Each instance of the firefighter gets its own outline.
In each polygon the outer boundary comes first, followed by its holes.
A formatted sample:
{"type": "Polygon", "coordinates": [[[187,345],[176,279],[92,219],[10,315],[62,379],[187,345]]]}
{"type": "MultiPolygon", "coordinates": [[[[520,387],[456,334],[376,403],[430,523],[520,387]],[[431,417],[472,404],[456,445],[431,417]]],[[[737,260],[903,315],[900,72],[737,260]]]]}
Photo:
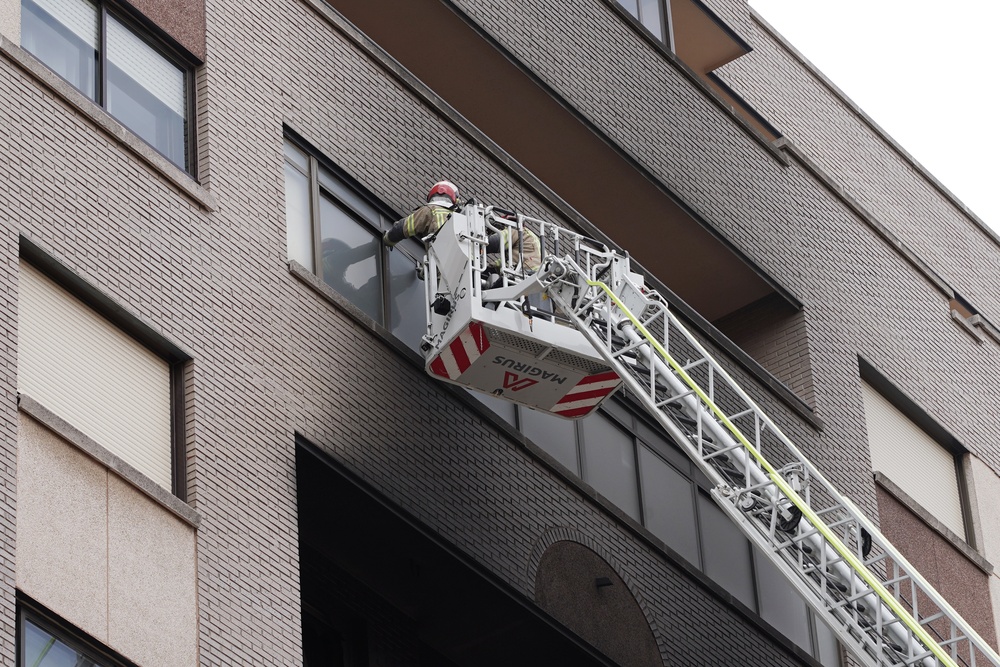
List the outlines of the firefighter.
{"type": "Polygon", "coordinates": [[[428,193],[425,205],[418,208],[408,216],[395,222],[391,228],[384,233],[383,240],[390,247],[394,246],[405,238],[414,237],[422,238],[436,232],[446,223],[457,204],[458,198],[458,188],[452,183],[448,181],[441,181],[434,184],[428,193]]]}
{"type": "Polygon", "coordinates": [[[539,237],[532,231],[525,227],[522,235],[517,228],[509,227],[504,227],[503,231],[490,234],[486,248],[487,256],[487,268],[499,272],[501,268],[501,258],[500,251],[502,243],[505,250],[504,254],[507,258],[509,267],[514,268],[523,260],[522,268],[525,274],[529,275],[534,273],[539,269],[541,261],[541,243],[539,237]]]}

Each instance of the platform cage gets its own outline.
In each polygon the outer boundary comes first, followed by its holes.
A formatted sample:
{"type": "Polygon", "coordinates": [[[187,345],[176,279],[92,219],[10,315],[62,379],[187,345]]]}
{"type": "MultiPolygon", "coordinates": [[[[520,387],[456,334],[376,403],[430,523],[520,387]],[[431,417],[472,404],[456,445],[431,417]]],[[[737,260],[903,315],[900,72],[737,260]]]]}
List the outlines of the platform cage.
{"type": "Polygon", "coordinates": [[[524,260],[533,241],[540,244],[540,258],[570,256],[584,265],[595,252],[603,256],[608,250],[579,234],[547,222],[489,206],[470,203],[453,213],[448,221],[433,237],[426,239],[428,250],[423,263],[428,328],[421,342],[428,373],[442,380],[572,420],[588,415],[621,386],[622,381],[574,325],[554,308],[530,263],[524,260]],[[487,255],[491,235],[500,237],[499,248],[487,255]]]}

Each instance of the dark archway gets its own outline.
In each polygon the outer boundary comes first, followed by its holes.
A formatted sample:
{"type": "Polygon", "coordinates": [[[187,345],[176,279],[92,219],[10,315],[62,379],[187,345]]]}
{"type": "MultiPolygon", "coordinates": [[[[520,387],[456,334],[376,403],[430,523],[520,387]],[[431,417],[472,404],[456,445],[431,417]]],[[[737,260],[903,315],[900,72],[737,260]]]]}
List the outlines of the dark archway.
{"type": "Polygon", "coordinates": [[[584,545],[569,541],[560,541],[553,544],[544,552],[537,568],[535,582],[535,598],[539,606],[623,667],[641,667],[662,666],[663,662],[653,633],[639,604],[625,583],[612,566],[596,553],[584,545]]]}

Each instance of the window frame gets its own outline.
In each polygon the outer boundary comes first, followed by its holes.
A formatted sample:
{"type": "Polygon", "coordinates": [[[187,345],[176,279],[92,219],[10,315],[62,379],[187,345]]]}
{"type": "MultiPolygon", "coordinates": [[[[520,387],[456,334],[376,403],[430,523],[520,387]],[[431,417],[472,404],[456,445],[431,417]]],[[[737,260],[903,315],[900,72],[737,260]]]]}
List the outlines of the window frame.
{"type": "Polygon", "coordinates": [[[400,216],[383,204],[379,200],[339,167],[327,160],[305,140],[286,128],[282,140],[305,154],[308,167],[305,171],[282,153],[282,166],[290,167],[306,178],[309,206],[309,238],[313,268],[304,267],[325,285],[345,299],[361,312],[366,312],[346,294],[342,294],[324,280],[322,266],[322,239],[321,198],[325,197],[361,227],[371,234],[378,243],[377,261],[381,288],[379,316],[376,323],[391,333],[392,329],[391,301],[393,296],[391,287],[390,252],[400,252],[417,267],[422,261],[423,248],[416,239],[405,239],[391,249],[382,242],[382,235],[400,216]],[[370,216],[360,211],[342,196],[322,183],[321,171],[370,208],[370,216]]]}
{"type": "Polygon", "coordinates": [[[26,633],[28,623],[47,633],[73,650],[103,667],[137,667],[134,663],[104,645],[61,617],[26,595],[19,591],[16,598],[15,640],[16,650],[15,666],[20,667],[30,667],[25,665],[26,633]]]}
{"type": "Polygon", "coordinates": [[[193,357],[137,318],[126,311],[110,297],[78,276],[22,235],[19,240],[19,260],[29,264],[118,329],[165,362],[169,368],[171,468],[171,494],[183,502],[187,502],[187,470],[186,401],[187,387],[186,372],[193,357]]]}
{"type": "MultiPolygon", "coordinates": [[[[974,549],[977,548],[971,500],[964,462],[970,452],[962,443],[895,385],[872,364],[865,359],[859,356],[859,376],[862,382],[868,385],[890,405],[938,445],[952,458],[956,481],[960,512],[964,531],[955,535],[974,549]]],[[[937,521],[942,521],[928,508],[922,508],[937,521]]],[[[893,480],[887,476],[894,484],[899,480],[893,480]]],[[[866,446],[870,446],[866,440],[866,446]]]]}
{"type": "MultiPolygon", "coordinates": [[[[196,102],[195,70],[202,62],[183,47],[165,31],[126,3],[113,0],[91,0],[98,11],[97,59],[95,73],[95,97],[91,98],[89,92],[81,90],[50,67],[37,55],[25,49],[32,57],[98,106],[149,147],[169,162],[196,178],[198,171],[197,157],[196,102]],[[177,164],[157,147],[108,110],[108,100],[107,25],[109,14],[136,37],[169,62],[182,71],[184,79],[183,90],[185,99],[184,122],[184,164],[177,164]]],[[[22,12],[24,2],[33,0],[18,0],[22,12]]]]}

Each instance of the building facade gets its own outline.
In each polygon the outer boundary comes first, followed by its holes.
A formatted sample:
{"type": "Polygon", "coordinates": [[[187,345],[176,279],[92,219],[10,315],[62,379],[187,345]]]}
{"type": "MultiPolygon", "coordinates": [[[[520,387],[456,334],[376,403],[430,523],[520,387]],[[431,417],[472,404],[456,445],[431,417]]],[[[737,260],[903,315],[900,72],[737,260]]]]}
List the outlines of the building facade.
{"type": "Polygon", "coordinates": [[[563,420],[446,386],[426,375],[418,348],[424,323],[419,242],[385,247],[380,235],[443,177],[471,197],[571,227],[624,250],[767,413],[995,647],[999,626],[1000,448],[991,436],[990,417],[1000,397],[1000,240],[741,0],[507,2],[472,0],[290,0],[248,4],[229,0],[0,0],[0,216],[3,232],[4,367],[0,648],[3,664],[64,665],[84,657],[103,665],[847,665],[833,634],[712,502],[707,481],[661,428],[624,394],[579,423],[563,420]]]}

